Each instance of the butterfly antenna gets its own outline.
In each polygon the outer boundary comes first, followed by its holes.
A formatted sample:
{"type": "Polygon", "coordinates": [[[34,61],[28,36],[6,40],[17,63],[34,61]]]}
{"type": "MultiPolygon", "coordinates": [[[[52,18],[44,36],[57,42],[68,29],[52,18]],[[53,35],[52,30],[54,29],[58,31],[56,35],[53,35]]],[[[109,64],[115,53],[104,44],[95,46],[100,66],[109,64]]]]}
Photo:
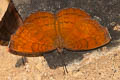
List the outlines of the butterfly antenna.
{"type": "Polygon", "coordinates": [[[63,51],[64,52],[62,49],[58,48],[57,49],[57,50],[61,58],[62,62],[64,66],[63,65],[64,74],[68,73],[68,72],[65,62],[63,55],[63,51]]]}

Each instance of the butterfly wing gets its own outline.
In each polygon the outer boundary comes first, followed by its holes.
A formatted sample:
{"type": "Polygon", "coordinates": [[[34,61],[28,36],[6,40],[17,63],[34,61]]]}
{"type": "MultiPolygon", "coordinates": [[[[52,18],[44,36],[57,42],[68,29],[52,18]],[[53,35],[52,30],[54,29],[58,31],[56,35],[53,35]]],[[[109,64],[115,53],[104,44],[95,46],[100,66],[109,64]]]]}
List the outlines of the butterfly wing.
{"type": "Polygon", "coordinates": [[[58,18],[58,20],[60,28],[59,31],[60,29],[60,34],[63,39],[64,43],[62,44],[64,44],[64,48],[71,50],[87,50],[99,47],[103,45],[104,45],[109,42],[111,38],[110,37],[108,32],[106,28],[102,27],[99,23],[94,20],[93,20],[88,16],[83,16],[88,13],[81,13],[80,10],[79,10],[72,8],[67,10],[67,9],[62,12],[62,11],[58,13],[58,17],[61,13],[62,16],[58,18]],[[80,16],[76,14],[80,14],[82,16],[80,16]],[[67,11],[71,10],[71,12],[69,12],[67,11]],[[65,14],[63,13],[67,13],[67,15],[65,14]],[[74,14],[71,14],[72,13],[74,14]]]}
{"type": "Polygon", "coordinates": [[[16,32],[16,33],[11,36],[10,44],[9,46],[10,50],[23,53],[30,54],[37,53],[41,53],[51,51],[55,49],[56,49],[56,47],[54,43],[54,41],[56,37],[56,33],[54,27],[54,17],[51,13],[43,12],[37,12],[35,13],[34,13],[31,15],[25,20],[23,25],[19,27],[19,28],[16,32]]]}

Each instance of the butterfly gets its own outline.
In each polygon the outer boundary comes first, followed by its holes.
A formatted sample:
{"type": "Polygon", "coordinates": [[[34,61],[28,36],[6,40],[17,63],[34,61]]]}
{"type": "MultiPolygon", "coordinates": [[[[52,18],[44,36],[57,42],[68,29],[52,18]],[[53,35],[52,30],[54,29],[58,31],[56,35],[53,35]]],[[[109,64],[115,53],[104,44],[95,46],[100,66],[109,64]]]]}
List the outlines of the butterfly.
{"type": "Polygon", "coordinates": [[[61,53],[62,53],[63,49],[65,49],[75,51],[88,50],[92,49],[97,48],[106,44],[110,42],[111,38],[108,31],[106,27],[101,26],[97,21],[92,19],[89,14],[84,11],[79,9],[80,8],[65,8],[67,9],[63,9],[55,13],[45,12],[40,12],[40,11],[33,13],[28,17],[26,19],[23,23],[11,37],[9,44],[9,50],[14,53],[17,54],[26,56],[27,55],[29,56],[38,55],[55,50],[56,50],[61,53]]]}

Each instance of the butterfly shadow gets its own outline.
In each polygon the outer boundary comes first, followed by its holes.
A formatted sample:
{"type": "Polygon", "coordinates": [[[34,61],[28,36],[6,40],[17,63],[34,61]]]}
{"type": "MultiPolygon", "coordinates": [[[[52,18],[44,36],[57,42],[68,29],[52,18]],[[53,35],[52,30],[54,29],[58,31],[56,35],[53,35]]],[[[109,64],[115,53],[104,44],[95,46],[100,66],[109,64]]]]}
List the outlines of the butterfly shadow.
{"type": "Polygon", "coordinates": [[[110,50],[114,48],[119,46],[120,44],[120,31],[114,30],[113,30],[112,26],[110,26],[111,28],[110,27],[109,31],[111,38],[111,42],[110,40],[109,44],[106,45],[107,49],[110,50]]]}
{"type": "Polygon", "coordinates": [[[88,53],[89,52],[90,54],[91,50],[89,51],[74,51],[76,52],[72,51],[65,50],[61,53],[58,53],[57,50],[51,51],[52,52],[43,53],[42,56],[39,52],[38,55],[36,52],[36,55],[26,55],[26,53],[14,52],[16,51],[9,50],[11,53],[16,55],[23,56],[22,58],[18,59],[15,65],[15,67],[19,67],[23,65],[24,66],[26,62],[30,62],[27,60],[27,57],[34,57],[43,56],[46,61],[48,65],[51,69],[55,69],[59,67],[63,67],[69,64],[73,63],[74,60],[80,61],[84,58],[83,55],[84,54],[88,53]]]}
{"type": "Polygon", "coordinates": [[[48,65],[51,69],[55,69],[59,67],[63,67],[68,65],[72,63],[74,63],[74,61],[77,61],[75,60],[80,61],[85,57],[83,55],[89,52],[91,52],[91,50],[89,51],[74,51],[64,50],[61,54],[56,51],[52,52],[48,54],[45,54],[43,55],[45,59],[46,60],[48,65]]]}

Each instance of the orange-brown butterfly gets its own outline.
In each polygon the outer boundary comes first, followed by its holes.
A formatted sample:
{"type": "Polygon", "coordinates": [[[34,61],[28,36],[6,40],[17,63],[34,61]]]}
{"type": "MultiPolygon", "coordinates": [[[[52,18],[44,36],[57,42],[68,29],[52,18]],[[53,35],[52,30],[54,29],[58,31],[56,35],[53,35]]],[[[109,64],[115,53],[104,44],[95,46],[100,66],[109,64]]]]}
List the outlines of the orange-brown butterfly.
{"type": "Polygon", "coordinates": [[[41,12],[39,11],[32,14],[25,20],[23,25],[19,27],[17,31],[11,37],[10,43],[9,46],[10,50],[16,52],[20,52],[21,55],[37,55],[38,53],[40,54],[51,51],[56,50],[61,51],[62,49],[66,49],[75,51],[84,50],[88,50],[96,48],[104,45],[108,43],[111,39],[111,38],[108,32],[107,28],[104,27],[100,25],[97,21],[92,19],[89,15],[89,14],[77,8],[66,8],[68,9],[63,9],[58,12],[55,14],[54,14],[47,12],[41,12]]]}

